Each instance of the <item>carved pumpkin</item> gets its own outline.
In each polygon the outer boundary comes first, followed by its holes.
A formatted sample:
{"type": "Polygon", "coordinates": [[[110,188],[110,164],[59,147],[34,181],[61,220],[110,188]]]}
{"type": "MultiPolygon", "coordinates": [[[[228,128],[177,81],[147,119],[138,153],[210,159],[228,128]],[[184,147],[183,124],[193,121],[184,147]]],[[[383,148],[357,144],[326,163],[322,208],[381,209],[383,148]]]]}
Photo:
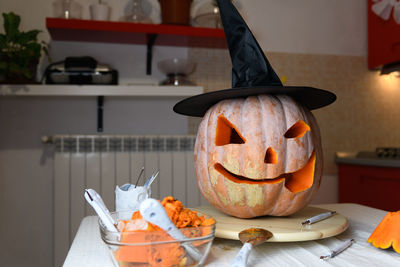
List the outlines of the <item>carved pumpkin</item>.
{"type": "Polygon", "coordinates": [[[309,203],[319,187],[322,171],[322,152],[318,125],[310,111],[302,106],[286,95],[258,95],[240,99],[223,100],[211,107],[204,116],[200,124],[195,146],[195,168],[200,190],[205,198],[215,207],[225,213],[242,218],[250,218],[263,215],[284,216],[289,215],[301,209],[309,203]]]}
{"type": "Polygon", "coordinates": [[[391,212],[387,213],[383,219],[379,224],[374,231],[370,236],[366,242],[372,243],[373,246],[377,248],[386,249],[392,246],[394,250],[398,253],[400,253],[400,211],[395,212],[391,212]]]}

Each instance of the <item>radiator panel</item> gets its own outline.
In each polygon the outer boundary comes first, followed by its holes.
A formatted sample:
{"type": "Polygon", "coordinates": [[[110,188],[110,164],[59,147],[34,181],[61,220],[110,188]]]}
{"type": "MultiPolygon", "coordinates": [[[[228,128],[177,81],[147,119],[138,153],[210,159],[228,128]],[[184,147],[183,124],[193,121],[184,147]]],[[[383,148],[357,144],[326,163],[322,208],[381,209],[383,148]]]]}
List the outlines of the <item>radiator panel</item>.
{"type": "MultiPolygon", "coordinates": [[[[101,193],[101,160],[100,153],[91,152],[87,152],[89,153],[86,153],[86,187],[94,189],[97,192],[101,193]]],[[[96,214],[95,213],[94,211],[88,203],[85,203],[85,214],[92,215],[96,214]]]]}
{"type": "Polygon", "coordinates": [[[115,154],[110,152],[101,152],[100,155],[100,160],[101,166],[100,164],[101,177],[100,182],[101,193],[99,193],[102,197],[104,202],[110,210],[113,210],[115,206],[115,201],[114,190],[110,189],[115,187],[116,184],[115,179],[116,168],[115,163],[115,154]]]}
{"type": "Polygon", "coordinates": [[[54,242],[54,252],[55,266],[61,266],[64,260],[71,243],[70,236],[70,178],[69,174],[70,166],[69,155],[62,153],[56,153],[54,163],[55,164],[54,169],[55,176],[54,185],[54,242]]]}

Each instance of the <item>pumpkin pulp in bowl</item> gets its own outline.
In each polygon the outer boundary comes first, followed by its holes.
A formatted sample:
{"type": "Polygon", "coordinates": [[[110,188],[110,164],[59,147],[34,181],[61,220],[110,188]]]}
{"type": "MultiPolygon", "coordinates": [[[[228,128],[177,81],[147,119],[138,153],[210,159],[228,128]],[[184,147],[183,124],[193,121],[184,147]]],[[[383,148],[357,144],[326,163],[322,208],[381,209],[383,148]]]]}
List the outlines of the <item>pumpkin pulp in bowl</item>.
{"type": "Polygon", "coordinates": [[[111,252],[115,266],[197,266],[203,264],[207,256],[215,234],[215,220],[205,215],[199,214],[195,211],[183,207],[181,202],[170,197],[166,197],[162,202],[167,213],[171,220],[186,238],[182,240],[174,240],[168,233],[156,226],[143,220],[139,212],[116,212],[111,215],[118,221],[118,228],[119,232],[109,232],[104,226],[99,220],[101,236],[103,240],[108,246],[111,252]],[[202,255],[201,259],[197,260],[192,259],[186,252],[182,245],[183,243],[190,244],[198,250],[202,255]]]}

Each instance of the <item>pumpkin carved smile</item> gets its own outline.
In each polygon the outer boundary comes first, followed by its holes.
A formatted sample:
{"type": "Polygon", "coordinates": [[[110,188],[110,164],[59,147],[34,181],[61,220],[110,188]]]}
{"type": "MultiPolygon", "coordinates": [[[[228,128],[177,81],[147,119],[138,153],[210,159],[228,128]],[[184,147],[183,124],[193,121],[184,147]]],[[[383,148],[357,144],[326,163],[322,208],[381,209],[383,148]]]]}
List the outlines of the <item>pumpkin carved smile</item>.
{"type": "Polygon", "coordinates": [[[275,184],[285,182],[285,187],[293,193],[297,193],[305,190],[309,188],[313,185],[315,164],[315,152],[313,152],[305,166],[295,172],[282,174],[277,177],[273,178],[262,178],[255,180],[247,177],[232,173],[228,170],[220,163],[216,163],[214,166],[215,169],[226,178],[233,182],[238,183],[254,184],[258,185],[271,184],[275,184]]]}

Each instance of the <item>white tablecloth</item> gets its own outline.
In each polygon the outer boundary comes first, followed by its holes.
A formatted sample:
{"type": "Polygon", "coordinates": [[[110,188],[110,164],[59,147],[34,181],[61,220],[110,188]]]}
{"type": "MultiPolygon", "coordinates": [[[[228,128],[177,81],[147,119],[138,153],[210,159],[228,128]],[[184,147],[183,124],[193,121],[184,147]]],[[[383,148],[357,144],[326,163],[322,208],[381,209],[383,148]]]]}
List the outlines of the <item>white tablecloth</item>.
{"type": "MultiPolygon", "coordinates": [[[[380,210],[356,204],[325,204],[314,206],[337,211],[349,219],[350,226],[345,232],[337,236],[320,240],[300,242],[276,243],[265,243],[254,248],[249,257],[248,266],[337,266],[400,266],[400,255],[392,249],[380,250],[365,242],[387,212],[380,210]],[[320,260],[320,256],[326,255],[344,241],[351,238],[355,239],[355,243],[349,248],[334,258],[326,260],[320,260]]],[[[89,266],[112,267],[113,265],[107,248],[100,237],[96,216],[84,217],[64,263],[64,267],[85,267],[89,266]]],[[[238,241],[215,238],[205,266],[227,266],[230,261],[237,253],[243,244],[238,241]]]]}

